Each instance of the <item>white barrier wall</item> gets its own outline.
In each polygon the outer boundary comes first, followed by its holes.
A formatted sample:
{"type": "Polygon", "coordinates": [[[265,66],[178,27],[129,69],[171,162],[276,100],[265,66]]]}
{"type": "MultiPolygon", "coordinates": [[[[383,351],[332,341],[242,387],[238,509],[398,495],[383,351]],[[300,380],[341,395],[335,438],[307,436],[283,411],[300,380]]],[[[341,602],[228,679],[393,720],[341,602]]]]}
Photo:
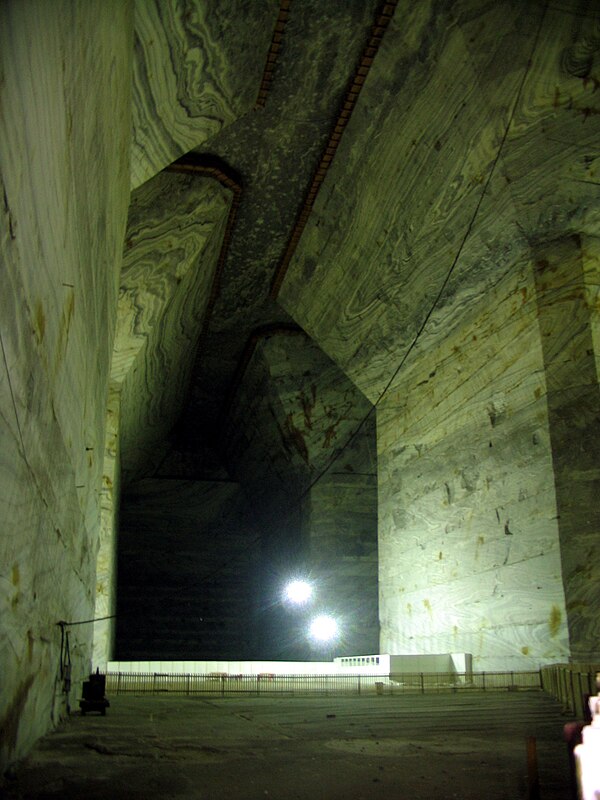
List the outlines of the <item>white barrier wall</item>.
{"type": "Polygon", "coordinates": [[[391,673],[463,673],[471,671],[471,654],[392,655],[386,653],[336,658],[331,662],[283,661],[115,661],[107,663],[107,672],[114,673],[198,674],[237,675],[332,675],[336,674],[387,675],[391,673]]]}
{"type": "Polygon", "coordinates": [[[309,675],[336,674],[341,671],[336,664],[329,662],[236,661],[120,661],[107,663],[107,672],[137,673],[229,675],[309,675]]]}

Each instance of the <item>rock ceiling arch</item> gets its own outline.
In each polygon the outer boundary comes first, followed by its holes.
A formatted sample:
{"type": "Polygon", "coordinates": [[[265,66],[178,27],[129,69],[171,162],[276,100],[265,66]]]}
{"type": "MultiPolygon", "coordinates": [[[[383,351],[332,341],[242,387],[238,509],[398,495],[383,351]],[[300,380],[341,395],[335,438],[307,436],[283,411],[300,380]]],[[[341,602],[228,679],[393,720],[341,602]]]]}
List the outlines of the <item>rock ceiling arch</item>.
{"type": "MultiPolygon", "coordinates": [[[[275,301],[287,267],[395,9],[395,3],[340,3],[325,13],[318,3],[295,4],[285,0],[275,9],[273,30],[253,111],[235,120],[224,112],[219,118],[220,133],[212,136],[203,112],[210,106],[209,98],[196,104],[197,114],[188,121],[192,130],[179,138],[160,136],[161,125],[179,128],[167,115],[142,149],[134,136],[134,185],[162,163],[165,153],[177,154],[194,137],[207,139],[201,147],[166,165],[165,175],[176,173],[214,179],[233,193],[221,250],[213,272],[209,297],[205,301],[189,401],[179,403],[183,413],[178,426],[177,447],[194,443],[201,451],[217,425],[223,425],[223,402],[232,403],[259,338],[295,328],[292,321],[275,301]],[[135,149],[145,153],[146,166],[141,165],[135,149]],[[239,177],[225,163],[241,168],[239,177]]],[[[210,66],[210,46],[216,34],[192,14],[171,9],[159,35],[170,40],[159,44],[151,31],[160,24],[158,8],[151,4],[148,16],[138,15],[135,130],[144,130],[162,94],[178,94],[169,75],[162,84],[156,78],[157,48],[172,55],[181,51],[181,37],[204,38],[205,59],[210,66]]],[[[152,396],[161,392],[157,380],[153,381],[139,363],[137,389],[131,376],[128,402],[122,410],[122,453],[125,482],[164,461],[165,442],[153,435],[146,442],[135,420],[140,418],[135,399],[142,388],[152,396]]],[[[126,267],[131,254],[126,247],[126,265],[122,282],[120,320],[113,366],[113,383],[122,379],[123,350],[127,351],[127,314],[130,318],[135,269],[126,267]]],[[[129,322],[130,335],[141,346],[148,320],[133,330],[129,322]]],[[[169,235],[167,213],[164,221],[166,238],[179,235],[177,225],[169,235]]],[[[208,93],[215,92],[216,80],[208,79],[208,93]]],[[[173,300],[165,294],[161,303],[165,310],[173,300]]],[[[134,210],[143,187],[134,192],[134,210]]],[[[169,426],[163,425],[159,435],[166,438],[169,426]]]]}

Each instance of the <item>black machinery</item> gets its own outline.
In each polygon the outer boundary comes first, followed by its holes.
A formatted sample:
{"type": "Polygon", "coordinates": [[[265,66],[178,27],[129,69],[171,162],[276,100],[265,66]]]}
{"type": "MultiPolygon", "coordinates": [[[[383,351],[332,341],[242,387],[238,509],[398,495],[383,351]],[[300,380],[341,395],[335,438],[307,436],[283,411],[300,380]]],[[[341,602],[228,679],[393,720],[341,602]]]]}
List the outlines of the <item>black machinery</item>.
{"type": "Polygon", "coordinates": [[[83,716],[89,711],[99,711],[103,717],[106,713],[106,709],[110,704],[105,695],[106,676],[99,673],[99,669],[97,669],[95,674],[91,673],[88,681],[83,681],[83,698],[78,702],[83,716]]]}

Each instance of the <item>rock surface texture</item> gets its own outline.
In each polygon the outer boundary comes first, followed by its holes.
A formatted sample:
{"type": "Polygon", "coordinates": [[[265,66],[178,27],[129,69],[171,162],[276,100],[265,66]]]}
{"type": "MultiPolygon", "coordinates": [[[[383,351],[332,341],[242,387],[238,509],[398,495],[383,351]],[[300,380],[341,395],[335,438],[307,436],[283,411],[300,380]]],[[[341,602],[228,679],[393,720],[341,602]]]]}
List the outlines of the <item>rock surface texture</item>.
{"type": "Polygon", "coordinates": [[[543,5],[450,3],[443,9],[400,2],[279,294],[283,306],[377,406],[381,647],[391,652],[464,651],[473,653],[477,669],[510,669],[577,654],[585,660],[597,658],[597,613],[600,587],[593,554],[600,533],[590,498],[596,491],[595,461],[597,376],[594,346],[598,219],[597,144],[598,29],[576,3],[546,9],[543,5]]]}
{"type": "Polygon", "coordinates": [[[600,248],[599,162],[600,120],[600,13],[584,1],[378,0],[191,0],[4,1],[0,10],[0,178],[2,184],[0,410],[0,764],[10,764],[63,715],[89,669],[105,665],[116,647],[124,658],[314,658],[302,619],[281,605],[281,584],[298,574],[311,575],[318,590],[313,609],[337,614],[343,632],[330,654],[470,652],[475,670],[529,670],[554,661],[600,662],[599,488],[600,248]]]}
{"type": "Polygon", "coordinates": [[[276,0],[262,0],[258,3],[249,3],[242,0],[195,2],[180,0],[138,0],[135,4],[131,169],[131,187],[137,188],[182,155],[190,151],[254,107],[278,7],[276,0]]]}
{"type": "Polygon", "coordinates": [[[1,106],[0,125],[3,214],[0,258],[2,357],[0,361],[1,416],[0,421],[0,499],[3,528],[0,538],[0,674],[0,764],[18,757],[65,712],[67,667],[75,690],[90,667],[91,625],[72,628],[69,638],[70,666],[58,622],[91,619],[94,605],[108,378],[117,307],[117,287],[129,195],[129,156],[131,108],[132,12],[126,2],[4,3],[0,14],[1,106]]]}

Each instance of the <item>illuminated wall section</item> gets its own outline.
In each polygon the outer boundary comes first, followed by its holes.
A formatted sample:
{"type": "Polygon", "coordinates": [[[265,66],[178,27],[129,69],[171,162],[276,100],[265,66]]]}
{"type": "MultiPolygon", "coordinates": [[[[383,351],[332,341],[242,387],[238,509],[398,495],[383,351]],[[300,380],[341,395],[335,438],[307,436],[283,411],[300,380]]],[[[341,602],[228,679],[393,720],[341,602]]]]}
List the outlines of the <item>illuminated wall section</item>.
{"type": "Polygon", "coordinates": [[[537,668],[539,662],[597,656],[597,580],[589,552],[596,535],[595,512],[587,513],[595,490],[594,464],[597,328],[594,308],[597,284],[590,242],[599,230],[595,160],[600,119],[593,112],[593,59],[586,22],[573,7],[550,8],[506,2],[486,6],[469,0],[435,9],[401,0],[367,78],[282,285],[278,300],[377,408],[380,647],[383,652],[473,652],[475,669],[537,668]],[[544,274],[537,262],[555,263],[552,243],[575,236],[586,242],[580,254],[544,274]],[[575,287],[565,279],[579,263],[575,287]]]}
{"type": "Polygon", "coordinates": [[[434,348],[418,347],[380,406],[378,421],[379,467],[380,600],[383,650],[396,653],[472,652],[474,670],[535,669],[542,662],[567,660],[569,649],[561,566],[561,553],[552,466],[552,458],[542,344],[539,333],[533,269],[528,261],[515,265],[510,275],[464,316],[463,325],[434,348]]]}
{"type": "MultiPolygon", "coordinates": [[[[0,363],[0,506],[3,522],[0,538],[0,678],[0,765],[17,758],[66,713],[64,672],[61,668],[61,632],[57,622],[87,620],[94,616],[96,556],[99,543],[101,483],[109,373],[129,187],[132,8],[128,2],[40,2],[4,2],[0,11],[0,133],[1,147],[0,176],[4,200],[0,260],[2,351],[0,363]]],[[[73,626],[70,636],[72,696],[90,669],[92,625],[73,626]]]]}

